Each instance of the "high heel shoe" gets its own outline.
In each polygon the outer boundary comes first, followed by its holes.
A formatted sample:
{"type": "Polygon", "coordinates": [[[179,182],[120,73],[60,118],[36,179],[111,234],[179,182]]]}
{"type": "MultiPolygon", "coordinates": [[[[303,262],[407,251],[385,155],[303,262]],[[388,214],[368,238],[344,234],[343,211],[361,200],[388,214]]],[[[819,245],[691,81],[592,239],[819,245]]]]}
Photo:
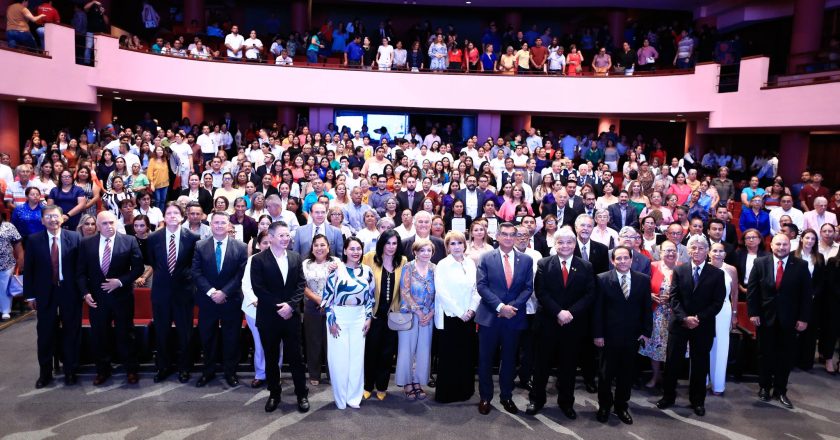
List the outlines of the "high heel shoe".
{"type": "Polygon", "coordinates": [[[837,367],[834,362],[833,359],[827,359],[825,362],[825,369],[828,374],[832,375],[836,375],[837,373],[837,367]]]}

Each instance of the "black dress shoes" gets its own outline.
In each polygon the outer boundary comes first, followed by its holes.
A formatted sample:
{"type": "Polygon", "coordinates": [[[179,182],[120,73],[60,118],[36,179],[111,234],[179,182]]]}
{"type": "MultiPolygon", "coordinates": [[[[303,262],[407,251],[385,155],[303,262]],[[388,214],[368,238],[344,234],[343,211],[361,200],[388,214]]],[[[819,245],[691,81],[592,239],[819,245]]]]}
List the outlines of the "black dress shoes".
{"type": "Polygon", "coordinates": [[[75,374],[65,374],[64,381],[65,386],[72,386],[77,384],[78,382],[78,376],[75,374]]]}
{"type": "Polygon", "coordinates": [[[253,379],[250,385],[252,389],[253,388],[260,388],[264,384],[264,380],[257,379],[253,379]]]}
{"type": "Polygon", "coordinates": [[[758,395],[759,400],[763,402],[769,402],[770,400],[770,393],[769,389],[765,388],[760,388],[758,395]]]}
{"type": "Polygon", "coordinates": [[[235,374],[233,375],[226,375],[225,377],[225,381],[229,387],[235,387],[239,385],[239,381],[237,376],[235,374]]]}
{"type": "Polygon", "coordinates": [[[598,422],[605,423],[608,421],[609,417],[609,411],[603,408],[599,408],[596,414],[596,419],[598,422]]]}
{"type": "Polygon", "coordinates": [[[40,389],[45,387],[50,384],[53,380],[53,377],[39,377],[36,382],[35,387],[36,389],[40,389]]]}
{"type": "Polygon", "coordinates": [[[519,410],[515,404],[512,400],[501,400],[500,402],[505,410],[510,413],[513,414],[518,414],[519,410]]]}
{"type": "Polygon", "coordinates": [[[200,388],[206,386],[209,382],[215,378],[215,375],[203,375],[197,380],[196,385],[196,387],[200,388]]]}
{"type": "Polygon", "coordinates": [[[533,390],[532,389],[532,384],[531,380],[525,381],[520,380],[520,381],[516,383],[516,387],[522,389],[529,391],[533,390]]]}
{"type": "Polygon", "coordinates": [[[618,411],[614,411],[614,414],[618,417],[621,422],[628,425],[632,425],[633,421],[632,417],[626,408],[625,410],[618,411]]]}
{"type": "Polygon", "coordinates": [[[695,414],[700,417],[705,416],[706,411],[704,406],[702,405],[693,405],[692,407],[695,414]]]}
{"type": "Polygon", "coordinates": [[[571,420],[575,420],[577,417],[576,411],[571,407],[561,407],[560,409],[564,416],[571,420]]]}
{"type": "Polygon", "coordinates": [[[541,409],[543,408],[544,404],[542,403],[537,403],[533,401],[530,401],[527,406],[526,409],[526,414],[530,415],[534,415],[538,414],[541,409]]]}
{"type": "Polygon", "coordinates": [[[436,377],[433,375],[431,375],[427,383],[427,387],[431,388],[435,388],[436,386],[436,377]]]}
{"type": "Polygon", "coordinates": [[[485,415],[489,414],[491,407],[490,403],[489,401],[481,400],[478,406],[478,410],[480,414],[485,415]]]}
{"type": "Polygon", "coordinates": [[[181,372],[180,372],[178,377],[178,381],[183,384],[188,382],[189,381],[191,377],[189,372],[183,371],[181,372]]]}
{"type": "Polygon", "coordinates": [[[171,370],[165,369],[167,370],[161,370],[157,372],[153,378],[153,382],[155,383],[159,383],[165,380],[172,374],[171,370]]]}
{"type": "Polygon", "coordinates": [[[787,394],[780,394],[779,396],[779,400],[782,405],[783,406],[789,409],[793,409],[793,405],[786,395],[787,394]]]}
{"type": "Polygon", "coordinates": [[[272,412],[276,410],[280,402],[280,395],[278,394],[277,396],[273,395],[269,397],[266,403],[265,407],[265,411],[268,412],[272,412]]]}
{"type": "Polygon", "coordinates": [[[669,408],[674,405],[675,401],[673,399],[663,398],[658,401],[657,400],[656,407],[659,409],[664,410],[669,408]]]}
{"type": "Polygon", "coordinates": [[[310,405],[307,397],[301,397],[297,399],[297,403],[298,411],[302,413],[305,413],[309,411],[310,407],[310,405]]]}
{"type": "Polygon", "coordinates": [[[588,393],[596,393],[598,389],[597,388],[597,384],[594,382],[587,382],[584,384],[585,388],[588,393]]]}
{"type": "Polygon", "coordinates": [[[93,384],[94,386],[98,386],[102,385],[110,378],[110,374],[97,374],[94,379],[93,384]]]}

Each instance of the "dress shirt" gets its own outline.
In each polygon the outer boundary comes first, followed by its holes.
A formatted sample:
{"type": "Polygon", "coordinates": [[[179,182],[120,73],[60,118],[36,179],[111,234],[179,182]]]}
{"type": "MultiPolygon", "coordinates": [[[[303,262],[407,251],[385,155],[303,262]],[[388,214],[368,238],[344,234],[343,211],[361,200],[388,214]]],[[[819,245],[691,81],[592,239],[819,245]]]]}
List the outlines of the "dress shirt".
{"type": "Polygon", "coordinates": [[[578,239],[577,243],[579,250],[580,248],[581,253],[581,257],[582,259],[584,254],[588,257],[584,259],[588,262],[591,258],[591,245],[590,241],[584,244],[584,243],[579,240],[578,239]]]}
{"type": "MultiPolygon", "coordinates": [[[[514,249],[511,249],[507,254],[499,248],[499,251],[502,262],[502,268],[504,272],[505,260],[505,255],[508,255],[509,264],[511,268],[511,277],[515,276],[515,261],[516,253],[514,249]]],[[[496,309],[497,312],[499,312],[505,304],[500,302],[496,309]]]]}
{"type": "Polygon", "coordinates": [[[449,255],[438,263],[435,268],[435,326],[443,330],[443,316],[460,318],[469,310],[475,311],[480,303],[480,297],[476,289],[476,266],[472,259],[464,256],[462,261],[458,262],[453,256],[449,255]]]}
{"type": "Polygon", "coordinates": [[[747,284],[749,279],[750,274],[754,265],[755,259],[757,258],[757,254],[749,254],[748,252],[745,264],[745,273],[743,281],[744,284],[747,284]]]}
{"type": "Polygon", "coordinates": [[[61,230],[60,228],[58,234],[54,235],[47,230],[48,240],[48,244],[50,251],[52,248],[53,240],[56,239],[57,246],[58,250],[58,259],[59,277],[59,281],[63,281],[63,269],[62,253],[61,230]]]}
{"type": "Polygon", "coordinates": [[[783,272],[786,267],[788,260],[788,256],[782,259],[777,258],[774,254],[773,259],[773,264],[772,271],[774,278],[774,283],[776,280],[777,272],[779,264],[780,261],[782,264],[783,272]]]}
{"type": "Polygon", "coordinates": [[[173,235],[175,238],[175,254],[177,259],[178,254],[180,249],[180,245],[181,227],[179,227],[173,232],[169,231],[167,227],[165,230],[165,239],[164,248],[167,255],[167,265],[168,263],[168,254],[169,244],[173,235]]]}
{"type": "Polygon", "coordinates": [[[619,287],[620,285],[621,287],[622,277],[626,276],[626,281],[628,288],[628,292],[630,292],[631,286],[631,279],[632,279],[630,270],[629,272],[623,273],[619,271],[616,268],[616,271],[619,283],[619,287]]]}
{"type": "Polygon", "coordinates": [[[792,222],[796,225],[799,231],[803,231],[805,227],[804,215],[802,211],[794,207],[787,211],[785,211],[780,207],[776,207],[769,212],[771,234],[774,235],[779,232],[780,232],[781,228],[779,221],[782,216],[786,215],[790,217],[792,222]]]}
{"type": "Polygon", "coordinates": [[[706,263],[705,262],[705,261],[699,265],[695,265],[694,262],[691,262],[692,280],[696,269],[697,268],[699,268],[698,279],[698,283],[699,281],[699,277],[702,273],[703,270],[706,263]]]}
{"type": "MultiPolygon", "coordinates": [[[[214,235],[208,238],[212,241],[213,257],[213,264],[216,265],[215,258],[215,250],[218,242],[221,241],[221,262],[218,266],[220,272],[223,267],[226,250],[228,242],[228,237],[226,234],[225,238],[221,240],[217,240],[214,235]]],[[[217,289],[211,287],[206,294],[208,297],[213,295],[217,289]]]]}
{"type": "Polygon", "coordinates": [[[283,277],[284,284],[288,277],[289,264],[288,259],[288,253],[283,250],[280,256],[275,252],[273,248],[270,248],[273,256],[274,257],[283,277]]]}
{"type": "MultiPolygon", "coordinates": [[[[101,268],[105,247],[105,243],[107,238],[104,235],[100,234],[99,251],[98,250],[99,258],[99,263],[101,268]]],[[[113,254],[115,246],[117,234],[115,232],[114,236],[110,237],[111,259],[111,264],[113,264],[113,254]]],[[[123,283],[117,279],[121,288],[123,283]]],[[[106,276],[107,281],[107,273],[106,276]]]]}
{"type": "Polygon", "coordinates": [[[354,234],[365,227],[363,219],[366,212],[372,209],[369,205],[361,203],[358,205],[351,203],[344,206],[342,209],[344,216],[344,225],[349,226],[354,234]]]}
{"type": "Polygon", "coordinates": [[[465,194],[465,208],[466,214],[472,218],[477,218],[479,214],[478,209],[478,205],[477,190],[471,191],[468,189],[466,189],[465,194]]]}

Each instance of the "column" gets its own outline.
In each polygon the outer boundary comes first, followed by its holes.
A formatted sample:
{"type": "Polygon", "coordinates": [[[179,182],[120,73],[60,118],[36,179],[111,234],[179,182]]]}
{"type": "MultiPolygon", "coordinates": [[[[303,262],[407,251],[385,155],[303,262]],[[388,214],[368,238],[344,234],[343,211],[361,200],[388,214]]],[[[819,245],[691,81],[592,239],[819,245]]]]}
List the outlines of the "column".
{"type": "Polygon", "coordinates": [[[608,132],[611,125],[614,125],[616,133],[620,133],[620,121],[618,118],[610,117],[600,117],[599,120],[597,133],[608,132]]]}
{"type": "Polygon", "coordinates": [[[291,2],[290,9],[291,29],[296,32],[303,33],[310,28],[311,10],[311,2],[308,0],[295,0],[291,2]]]}
{"type": "Polygon", "coordinates": [[[478,113],[476,120],[476,131],[479,141],[479,147],[488,137],[492,137],[494,140],[500,135],[501,127],[501,115],[498,113],[478,113]]]}
{"type": "Polygon", "coordinates": [[[512,126],[510,129],[517,133],[521,130],[529,130],[531,127],[531,122],[532,118],[530,114],[515,114],[512,118],[512,126]]]}
{"type": "Polygon", "coordinates": [[[96,116],[96,120],[97,128],[101,130],[102,129],[109,124],[111,124],[113,117],[113,102],[111,98],[104,97],[100,97],[98,102],[99,106],[99,111],[96,116]]]}
{"type": "Polygon", "coordinates": [[[808,163],[810,140],[810,134],[807,132],[783,132],[780,137],[779,165],[778,174],[782,176],[786,182],[795,182],[799,180],[802,171],[807,167],[808,163]]]}
{"type": "MultiPolygon", "coordinates": [[[[199,28],[204,29],[206,28],[206,17],[205,0],[184,0],[184,26],[188,28],[190,27],[192,21],[195,20],[199,28]]],[[[240,33],[242,33],[243,29],[240,29],[240,33]]]]}
{"type": "MultiPolygon", "coordinates": [[[[277,121],[279,125],[286,124],[290,129],[294,129],[297,125],[297,110],[294,106],[282,105],[277,107],[277,121]]],[[[281,133],[281,135],[285,135],[285,133],[281,133]]]]}
{"type": "Polygon", "coordinates": [[[626,24],[626,12],[623,10],[614,10],[607,13],[607,22],[609,27],[612,40],[615,48],[621,48],[624,41],[624,32],[626,24]]]}
{"type": "Polygon", "coordinates": [[[10,154],[12,168],[20,163],[20,157],[22,146],[20,139],[20,130],[18,104],[13,101],[0,101],[0,152],[10,154]]]}
{"type": "Polygon", "coordinates": [[[822,34],[823,17],[826,0],[796,0],[794,8],[791,43],[790,48],[790,55],[788,63],[788,73],[795,73],[796,67],[798,65],[809,63],[814,61],[816,57],[816,53],[820,48],[820,42],[822,34]]]}
{"type": "MultiPolygon", "coordinates": [[[[309,108],[309,115],[308,124],[310,132],[325,131],[327,126],[330,122],[334,122],[334,107],[329,107],[314,106],[309,108]]],[[[371,132],[378,127],[369,127],[371,132]]]]}
{"type": "Polygon", "coordinates": [[[189,118],[192,124],[198,124],[204,121],[204,107],[203,103],[199,102],[182,102],[182,118],[189,118]]]}

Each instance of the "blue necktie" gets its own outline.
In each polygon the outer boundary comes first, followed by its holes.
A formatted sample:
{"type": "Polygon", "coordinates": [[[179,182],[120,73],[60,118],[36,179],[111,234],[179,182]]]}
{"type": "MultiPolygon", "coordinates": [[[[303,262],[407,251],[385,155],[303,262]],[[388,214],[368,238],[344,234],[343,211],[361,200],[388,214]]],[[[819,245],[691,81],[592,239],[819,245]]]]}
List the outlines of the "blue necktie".
{"type": "Polygon", "coordinates": [[[221,241],[217,241],[217,245],[215,250],[216,264],[217,268],[217,272],[221,272],[222,258],[222,243],[221,241]]]}
{"type": "Polygon", "coordinates": [[[694,287],[696,288],[697,286],[700,274],[700,268],[699,266],[695,266],[693,274],[694,287]]]}

